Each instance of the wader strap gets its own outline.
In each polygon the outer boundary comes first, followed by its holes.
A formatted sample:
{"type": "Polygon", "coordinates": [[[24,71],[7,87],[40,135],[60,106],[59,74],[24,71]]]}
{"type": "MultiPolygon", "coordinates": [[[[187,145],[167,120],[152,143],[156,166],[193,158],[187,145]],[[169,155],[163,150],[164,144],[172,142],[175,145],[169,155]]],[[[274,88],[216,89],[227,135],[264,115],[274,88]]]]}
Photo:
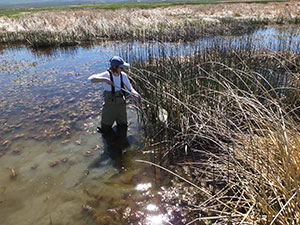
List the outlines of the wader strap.
{"type": "MultiPolygon", "coordinates": [[[[121,88],[124,89],[124,85],[123,80],[122,71],[120,75],[121,77],[121,88]]],[[[112,82],[113,84],[113,76],[111,71],[109,69],[108,71],[110,75],[110,79],[112,82]]],[[[115,93],[115,87],[113,86],[111,86],[112,93],[113,97],[115,93]]],[[[123,96],[125,96],[125,92],[123,89],[122,92],[123,96]]]]}
{"type": "MultiPolygon", "coordinates": [[[[112,73],[109,69],[108,71],[110,75],[110,79],[113,84],[113,78],[112,73]]],[[[112,84],[111,89],[113,97],[115,93],[115,88],[112,84]]]]}

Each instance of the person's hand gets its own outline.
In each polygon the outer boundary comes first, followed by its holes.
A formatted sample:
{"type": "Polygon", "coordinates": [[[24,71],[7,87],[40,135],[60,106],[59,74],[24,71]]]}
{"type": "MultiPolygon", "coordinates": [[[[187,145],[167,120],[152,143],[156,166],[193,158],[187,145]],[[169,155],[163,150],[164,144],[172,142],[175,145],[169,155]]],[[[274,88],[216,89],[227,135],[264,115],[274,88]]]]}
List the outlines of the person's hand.
{"type": "Polygon", "coordinates": [[[131,92],[133,96],[139,100],[141,100],[141,96],[133,87],[131,91],[131,92]]]}
{"type": "Polygon", "coordinates": [[[134,96],[139,100],[141,100],[141,95],[138,93],[134,93],[134,96]]]}

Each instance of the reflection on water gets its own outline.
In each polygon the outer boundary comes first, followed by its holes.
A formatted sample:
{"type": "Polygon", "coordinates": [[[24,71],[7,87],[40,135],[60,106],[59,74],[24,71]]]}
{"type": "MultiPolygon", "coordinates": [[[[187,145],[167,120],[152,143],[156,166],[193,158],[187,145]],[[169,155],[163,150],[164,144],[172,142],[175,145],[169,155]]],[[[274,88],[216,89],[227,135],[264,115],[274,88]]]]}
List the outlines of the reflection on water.
{"type": "MultiPolygon", "coordinates": [[[[24,47],[3,49],[0,58],[0,162],[0,224],[117,224],[163,224],[174,223],[181,224],[182,216],[178,211],[178,200],[166,201],[178,195],[175,190],[170,191],[161,187],[168,183],[168,179],[163,179],[152,167],[136,163],[134,159],[147,158],[139,151],[144,144],[137,113],[132,107],[128,107],[129,127],[127,136],[130,147],[115,146],[116,140],[105,140],[95,131],[99,121],[103,99],[101,95],[102,91],[101,85],[92,85],[87,83],[87,76],[105,70],[108,66],[108,61],[111,56],[121,54],[130,60],[140,57],[145,60],[150,56],[158,55],[157,49],[158,43],[136,43],[107,43],[103,45],[46,51],[33,51],[24,47]],[[124,150],[122,158],[114,157],[111,153],[124,150]]],[[[217,45],[222,47],[246,47],[245,36],[241,38],[217,37],[210,39],[202,39],[194,43],[165,44],[165,54],[186,54],[195,50],[193,44],[204,50],[217,45]]],[[[271,28],[264,31],[257,31],[251,38],[252,47],[261,47],[274,48],[280,44],[280,48],[293,48],[299,52],[299,36],[289,35],[289,29],[283,42],[274,41],[277,30],[271,28]]]]}
{"type": "Polygon", "coordinates": [[[152,185],[151,183],[140,183],[142,184],[138,184],[136,187],[136,190],[141,191],[146,191],[153,186],[152,185]]]}
{"type": "Polygon", "coordinates": [[[150,211],[155,211],[159,208],[157,206],[153,204],[148,204],[150,205],[147,205],[146,209],[150,211]]]}
{"type": "Polygon", "coordinates": [[[162,214],[157,214],[159,215],[153,215],[147,216],[147,220],[146,218],[147,224],[148,224],[151,225],[149,224],[154,225],[159,225],[164,224],[168,221],[168,217],[167,216],[162,214]]]}

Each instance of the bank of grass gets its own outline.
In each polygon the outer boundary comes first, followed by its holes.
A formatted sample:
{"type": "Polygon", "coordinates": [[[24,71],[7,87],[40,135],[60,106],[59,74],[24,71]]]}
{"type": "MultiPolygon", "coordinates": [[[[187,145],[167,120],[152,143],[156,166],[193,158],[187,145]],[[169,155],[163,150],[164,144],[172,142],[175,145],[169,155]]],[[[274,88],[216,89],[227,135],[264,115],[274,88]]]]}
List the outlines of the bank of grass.
{"type": "Polygon", "coordinates": [[[183,205],[182,209],[189,212],[188,222],[194,224],[300,224],[300,192],[299,188],[300,168],[300,144],[299,121],[300,109],[300,58],[298,54],[289,51],[281,52],[273,52],[261,50],[231,50],[213,49],[204,53],[198,53],[187,56],[166,56],[162,47],[162,57],[152,58],[146,62],[136,62],[131,75],[143,96],[153,102],[157,103],[158,107],[145,106],[141,107],[147,125],[157,129],[147,133],[154,143],[165,143],[165,145],[160,144],[160,164],[178,174],[178,171],[185,171],[183,177],[191,181],[195,187],[195,194],[187,193],[192,199],[182,199],[183,202],[193,202],[183,205]],[[160,108],[167,110],[169,118],[167,125],[157,120],[160,108]]]}
{"type": "Polygon", "coordinates": [[[137,40],[142,41],[164,41],[168,42],[185,41],[194,41],[202,37],[208,37],[212,35],[240,35],[251,32],[264,25],[264,23],[250,20],[245,20],[241,21],[237,20],[225,19],[221,22],[215,23],[207,23],[201,20],[188,22],[164,23],[157,21],[153,21],[153,24],[147,24],[143,27],[133,27],[127,24],[118,24],[114,22],[103,21],[96,26],[92,24],[89,30],[78,22],[78,26],[66,28],[64,31],[44,30],[33,30],[29,32],[8,32],[0,35],[0,43],[6,44],[8,43],[17,44],[22,43],[30,46],[34,48],[48,47],[57,46],[55,47],[74,46],[80,44],[89,44],[94,43],[97,41],[116,40],[127,41],[133,41],[137,40]]]}
{"type": "MultiPolygon", "coordinates": [[[[238,35],[250,32],[265,25],[272,24],[298,24],[300,20],[300,15],[297,9],[297,2],[261,4],[207,4],[197,5],[199,2],[194,5],[184,6],[174,6],[179,3],[165,3],[148,3],[154,8],[142,9],[134,9],[132,3],[114,5],[123,9],[111,10],[98,9],[93,6],[90,9],[86,8],[75,8],[72,10],[62,10],[38,11],[38,9],[32,9],[34,13],[24,14],[20,17],[15,18],[7,17],[0,17],[0,43],[5,44],[27,44],[34,48],[60,46],[68,46],[87,43],[94,43],[98,41],[109,40],[125,40],[130,41],[134,40],[149,41],[193,41],[202,37],[206,37],[218,35],[238,35]],[[175,4],[173,7],[164,7],[156,8],[161,4],[175,4]],[[128,8],[124,7],[128,4],[128,8]]],[[[147,3],[141,3],[140,7],[148,7],[147,3]]],[[[110,4],[105,6],[109,8],[110,4]]]]}

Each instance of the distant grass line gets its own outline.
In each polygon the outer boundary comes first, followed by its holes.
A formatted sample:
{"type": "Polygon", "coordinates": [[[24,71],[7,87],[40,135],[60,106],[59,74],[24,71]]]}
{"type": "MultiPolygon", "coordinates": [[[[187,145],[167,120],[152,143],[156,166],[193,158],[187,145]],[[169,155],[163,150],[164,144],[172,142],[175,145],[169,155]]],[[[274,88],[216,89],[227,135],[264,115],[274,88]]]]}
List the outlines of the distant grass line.
{"type": "Polygon", "coordinates": [[[229,1],[224,2],[220,0],[197,0],[195,1],[176,1],[168,2],[170,1],[162,2],[134,2],[118,3],[104,4],[86,5],[70,6],[48,7],[24,9],[0,9],[0,16],[14,17],[18,17],[24,14],[30,14],[39,12],[44,11],[67,10],[82,9],[105,9],[109,10],[128,9],[134,8],[139,9],[150,9],[164,7],[178,6],[187,5],[191,5],[214,4],[230,4],[243,3],[247,4],[258,3],[264,4],[276,2],[285,2],[288,0],[258,0],[242,2],[236,1],[229,1]]]}

